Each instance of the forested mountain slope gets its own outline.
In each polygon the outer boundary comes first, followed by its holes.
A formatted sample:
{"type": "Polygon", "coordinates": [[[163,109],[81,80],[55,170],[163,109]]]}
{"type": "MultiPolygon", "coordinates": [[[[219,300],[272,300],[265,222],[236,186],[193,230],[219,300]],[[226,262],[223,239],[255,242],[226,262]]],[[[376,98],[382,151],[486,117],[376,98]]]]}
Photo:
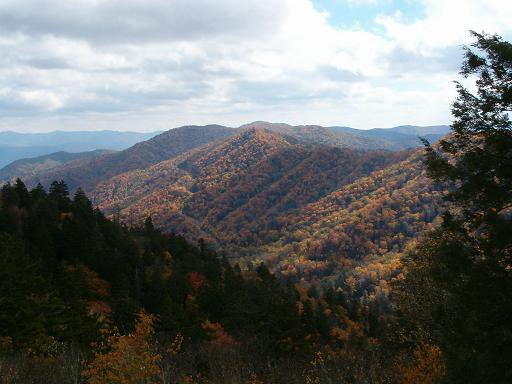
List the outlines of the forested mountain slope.
{"type": "Polygon", "coordinates": [[[99,184],[92,194],[97,205],[106,212],[119,214],[125,222],[138,222],[148,215],[152,216],[156,225],[167,230],[205,237],[224,246],[248,247],[258,245],[275,238],[288,213],[312,203],[334,191],[361,178],[406,158],[409,153],[371,152],[359,152],[348,149],[303,144],[292,138],[259,128],[248,128],[232,138],[191,151],[143,170],[138,170],[122,174],[99,184]]]}
{"type": "Polygon", "coordinates": [[[25,179],[37,177],[40,174],[51,170],[75,160],[82,159],[89,159],[115,152],[110,150],[96,150],[92,151],[75,153],[63,152],[63,151],[37,157],[17,160],[0,169],[0,182],[6,182],[13,181],[17,178],[25,179]]]}
{"type": "MultiPolygon", "coordinates": [[[[293,286],[275,278],[263,264],[250,271],[242,271],[221,258],[198,239],[188,242],[182,236],[164,235],[154,228],[149,218],[142,226],[129,229],[107,218],[97,210],[80,190],[70,199],[65,183],[53,182],[47,193],[41,186],[29,191],[19,179],[15,184],[0,187],[0,376],[4,382],[57,384],[83,382],[93,383],[120,382],[117,372],[136,374],[156,379],[170,374],[175,383],[188,383],[193,375],[217,384],[254,381],[250,377],[265,377],[266,382],[280,382],[284,376],[288,382],[303,383],[304,369],[316,349],[336,342],[338,335],[333,332],[352,322],[339,304],[309,297],[293,286]]],[[[364,353],[365,334],[350,339],[359,347],[358,354],[364,353]]],[[[337,366],[342,360],[335,357],[341,348],[330,349],[337,366]]],[[[347,374],[362,369],[345,363],[347,374]]]]}
{"type": "Polygon", "coordinates": [[[329,128],[313,125],[292,126],[287,124],[279,124],[258,121],[235,128],[230,128],[216,125],[198,126],[187,126],[167,131],[149,140],[141,142],[127,149],[115,154],[98,157],[93,159],[71,162],[44,172],[40,172],[26,182],[31,186],[35,186],[38,182],[47,185],[54,180],[65,180],[72,191],[80,186],[87,191],[91,191],[98,183],[106,181],[112,177],[133,170],[144,169],[159,162],[171,159],[194,148],[198,148],[207,144],[225,139],[251,128],[264,129],[271,131],[283,136],[289,142],[341,148],[347,148],[365,151],[374,151],[378,150],[397,151],[418,147],[420,143],[418,136],[420,134],[434,141],[440,137],[438,133],[448,127],[423,127],[407,126],[388,129],[359,130],[345,127],[333,127],[329,128]]]}
{"type": "MultiPolygon", "coordinates": [[[[133,227],[151,215],[156,226],[165,231],[182,234],[189,238],[202,238],[238,257],[262,258],[287,275],[328,277],[336,276],[344,262],[351,260],[357,263],[402,252],[412,238],[423,231],[439,212],[439,195],[434,186],[424,177],[421,151],[371,151],[346,148],[347,142],[333,140],[336,136],[326,128],[314,126],[293,127],[288,125],[256,122],[236,129],[219,126],[185,127],[171,130],[119,153],[103,155],[93,159],[73,161],[34,178],[31,182],[40,181],[47,185],[54,179],[62,179],[75,188],[81,185],[89,191],[94,204],[105,212],[133,227]]],[[[393,134],[400,135],[409,128],[405,127],[393,134]]]]}
{"type": "Polygon", "coordinates": [[[171,158],[191,149],[229,136],[235,133],[234,129],[216,125],[206,126],[189,126],[173,129],[156,136],[149,140],[141,142],[121,152],[106,155],[84,161],[76,161],[37,176],[29,180],[29,185],[35,185],[38,181],[47,186],[54,180],[65,180],[72,191],[81,186],[84,190],[91,190],[99,181],[107,179],[115,175],[132,170],[145,168],[161,161],[171,158]]]}
{"type": "Polygon", "coordinates": [[[422,151],[417,151],[404,160],[373,172],[368,177],[363,177],[288,215],[278,217],[281,229],[270,236],[276,241],[257,250],[252,248],[251,252],[264,255],[266,259],[288,275],[307,276],[314,274],[320,276],[333,275],[341,270],[332,266],[344,264],[339,261],[366,262],[368,258],[382,258],[403,253],[409,242],[414,241],[438,216],[441,210],[442,190],[426,177],[422,161],[422,151]]]}

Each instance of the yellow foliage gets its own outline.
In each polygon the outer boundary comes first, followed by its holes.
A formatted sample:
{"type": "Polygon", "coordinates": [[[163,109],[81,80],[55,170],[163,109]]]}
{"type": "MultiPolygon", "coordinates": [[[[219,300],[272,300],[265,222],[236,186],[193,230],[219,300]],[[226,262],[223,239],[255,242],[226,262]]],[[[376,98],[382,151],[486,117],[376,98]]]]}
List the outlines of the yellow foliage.
{"type": "Polygon", "coordinates": [[[153,323],[155,318],[142,312],[138,316],[133,333],[126,335],[115,335],[108,336],[105,345],[97,346],[98,347],[94,354],[94,358],[83,374],[87,379],[90,384],[103,384],[107,383],[126,384],[148,384],[157,382],[156,378],[160,371],[158,364],[162,357],[156,352],[156,348],[153,340],[154,334],[153,323]]]}
{"type": "Polygon", "coordinates": [[[441,350],[437,346],[428,344],[419,346],[414,350],[412,362],[405,363],[401,361],[396,364],[397,371],[401,384],[436,384],[444,376],[446,369],[441,350]]]}

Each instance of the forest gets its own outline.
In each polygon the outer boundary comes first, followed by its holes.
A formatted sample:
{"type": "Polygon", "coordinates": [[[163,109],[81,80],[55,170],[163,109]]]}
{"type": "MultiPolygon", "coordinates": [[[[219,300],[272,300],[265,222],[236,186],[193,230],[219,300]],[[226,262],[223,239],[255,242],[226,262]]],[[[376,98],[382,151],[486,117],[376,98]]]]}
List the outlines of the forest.
{"type": "MultiPolygon", "coordinates": [[[[424,149],[391,153],[376,151],[363,153],[340,147],[316,147],[264,129],[250,128],[235,136],[218,128],[222,140],[187,150],[143,169],[134,169],[138,152],[105,155],[96,161],[110,162],[123,171],[106,181],[98,181],[98,169],[89,169],[97,185],[86,192],[59,179],[29,188],[20,178],[0,188],[0,383],[109,383],[114,384],[181,383],[302,383],[306,384],[351,383],[443,384],[448,383],[510,383],[512,379],[512,154],[512,45],[498,36],[474,33],[475,43],[466,49],[461,75],[477,78],[475,94],[458,82],[451,132],[435,145],[424,140],[424,149]]],[[[77,183],[88,174],[76,173],[77,183]]],[[[205,141],[204,131],[196,132],[205,141]]]]}
{"type": "Polygon", "coordinates": [[[52,182],[47,193],[41,185],[29,191],[19,179],[15,184],[4,186],[1,191],[2,207],[0,212],[1,248],[0,322],[2,331],[2,358],[0,368],[4,382],[70,383],[85,380],[92,383],[187,382],[302,382],[303,377],[345,377],[359,380],[375,374],[383,356],[379,355],[379,320],[338,291],[331,289],[321,294],[313,288],[295,286],[286,280],[274,277],[263,263],[243,270],[208,249],[203,239],[192,245],[179,235],[164,235],[154,227],[149,217],[141,228],[129,228],[106,218],[79,189],[71,199],[65,182],[52,182]]]}

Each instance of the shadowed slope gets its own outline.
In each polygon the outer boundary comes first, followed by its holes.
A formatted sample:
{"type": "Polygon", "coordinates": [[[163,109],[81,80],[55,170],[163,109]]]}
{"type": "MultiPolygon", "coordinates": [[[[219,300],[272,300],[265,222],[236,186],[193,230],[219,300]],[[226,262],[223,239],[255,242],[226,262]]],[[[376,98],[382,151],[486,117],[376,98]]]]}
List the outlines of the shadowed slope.
{"type": "Polygon", "coordinates": [[[162,161],[176,156],[191,149],[229,136],[235,133],[234,129],[216,125],[206,126],[188,126],[169,130],[149,140],[141,142],[121,152],[106,155],[86,161],[76,161],[54,170],[39,175],[30,181],[30,185],[40,181],[43,185],[49,185],[51,181],[61,179],[67,182],[71,190],[81,187],[87,191],[93,190],[97,183],[118,174],[137,169],[142,169],[162,161]]]}

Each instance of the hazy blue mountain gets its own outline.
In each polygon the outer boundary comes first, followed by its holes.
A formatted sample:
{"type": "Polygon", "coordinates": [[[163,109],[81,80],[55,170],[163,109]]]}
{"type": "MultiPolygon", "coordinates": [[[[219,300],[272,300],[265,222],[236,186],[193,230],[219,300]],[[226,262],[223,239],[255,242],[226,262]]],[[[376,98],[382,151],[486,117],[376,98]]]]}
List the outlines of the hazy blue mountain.
{"type": "Polygon", "coordinates": [[[445,135],[450,131],[450,127],[446,125],[428,126],[419,126],[405,125],[403,126],[399,126],[391,128],[389,130],[397,132],[404,134],[413,135],[425,136],[426,135],[445,135]]]}
{"type": "Polygon", "coordinates": [[[49,171],[55,168],[76,160],[83,159],[88,159],[115,152],[111,150],[95,150],[86,152],[72,153],[62,151],[31,158],[20,159],[15,161],[0,169],[0,183],[12,181],[17,178],[26,179],[37,176],[39,173],[49,171]]]}
{"type": "Polygon", "coordinates": [[[84,152],[98,149],[115,150],[123,150],[139,142],[148,140],[161,132],[154,132],[145,133],[135,132],[103,131],[83,131],[69,132],[57,131],[46,133],[21,133],[9,131],[0,132],[0,168],[16,160],[40,156],[62,151],[69,152],[84,152]]]}
{"type": "Polygon", "coordinates": [[[432,126],[418,126],[406,125],[390,128],[376,128],[365,130],[342,126],[329,127],[332,131],[340,133],[349,134],[380,140],[381,145],[388,144],[386,149],[395,150],[399,150],[413,148],[420,146],[421,144],[419,137],[423,137],[432,142],[435,142],[445,135],[450,131],[450,127],[446,125],[432,126]]]}

